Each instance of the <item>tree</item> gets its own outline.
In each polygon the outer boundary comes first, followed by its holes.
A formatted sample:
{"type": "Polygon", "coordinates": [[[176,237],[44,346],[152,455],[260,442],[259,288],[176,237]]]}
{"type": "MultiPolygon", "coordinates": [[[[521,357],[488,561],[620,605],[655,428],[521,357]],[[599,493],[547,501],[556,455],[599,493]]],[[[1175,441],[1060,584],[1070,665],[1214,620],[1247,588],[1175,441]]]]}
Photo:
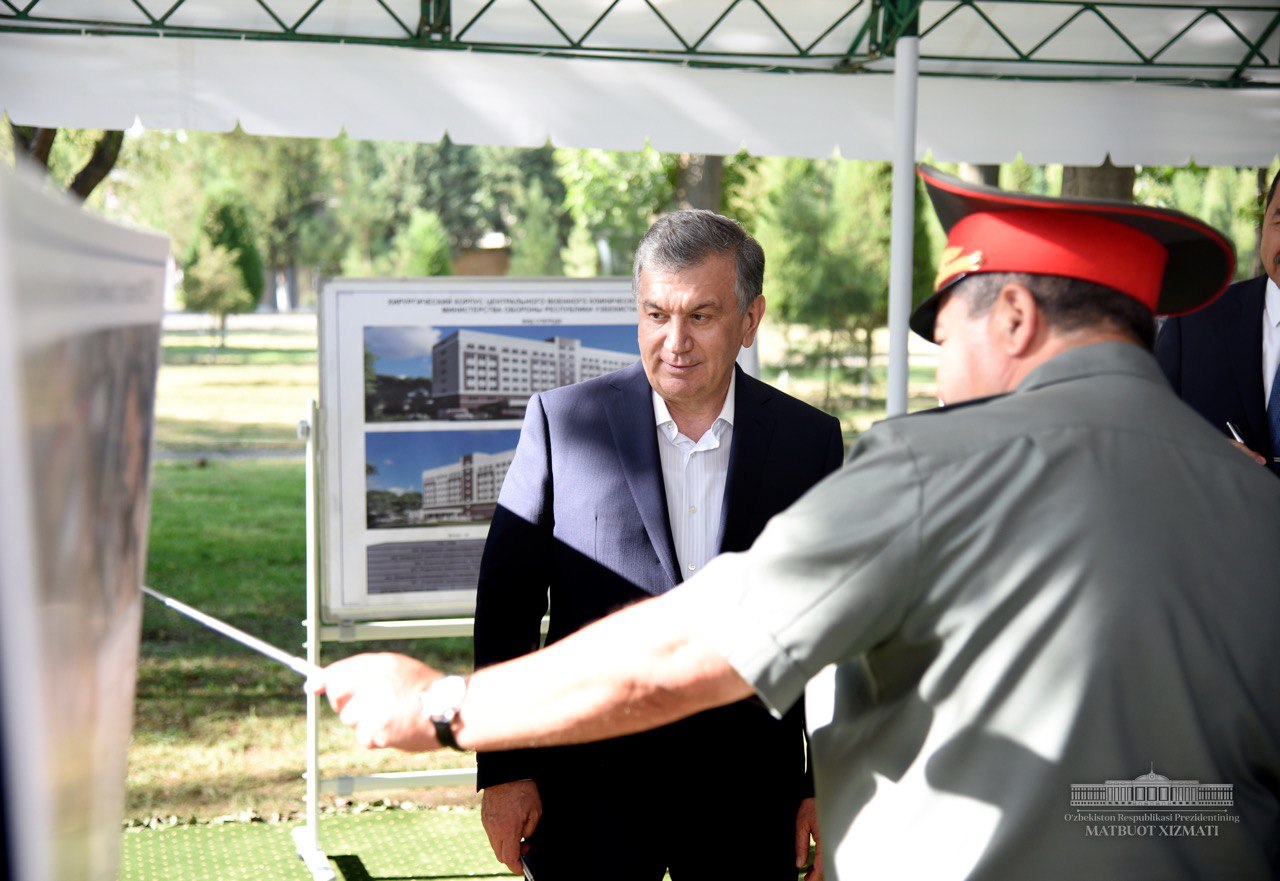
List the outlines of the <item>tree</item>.
{"type": "Polygon", "coordinates": [[[446,229],[454,252],[473,247],[483,234],[499,228],[493,201],[485,196],[485,181],[481,166],[481,154],[477,147],[455,144],[446,136],[437,145],[421,145],[417,158],[417,176],[421,186],[419,207],[435,214],[446,229]]]}
{"type": "Polygon", "coordinates": [[[44,170],[46,176],[62,185],[69,194],[83,202],[108,175],[117,162],[124,140],[124,131],[106,130],[92,133],[80,130],[69,130],[59,139],[61,129],[20,126],[9,123],[15,154],[23,156],[44,170]],[[68,147],[60,157],[55,149],[55,144],[60,140],[68,147]],[[70,168],[59,168],[60,164],[70,165],[70,168]]]}
{"type": "Polygon", "coordinates": [[[675,158],[658,153],[650,147],[638,152],[616,152],[600,150],[557,150],[566,192],[565,203],[576,225],[585,230],[596,243],[600,253],[602,270],[607,274],[628,274],[638,241],[657,215],[671,204],[674,190],[675,158]]]}
{"type": "MultiPolygon", "coordinates": [[[[376,399],[377,381],[377,358],[376,354],[366,349],[363,354],[363,394],[365,402],[365,418],[370,421],[380,415],[376,399]]],[[[366,475],[373,475],[377,473],[376,465],[366,464],[366,475]]]]}
{"type": "Polygon", "coordinates": [[[559,275],[565,270],[560,255],[559,219],[554,205],[543,190],[541,180],[532,179],[516,210],[520,213],[510,229],[511,241],[511,258],[508,273],[514,276],[532,276],[559,275]]]}
{"type": "Polygon", "coordinates": [[[1195,216],[1227,235],[1234,243],[1239,257],[1236,270],[1237,278],[1247,278],[1257,274],[1256,260],[1250,258],[1257,253],[1257,235],[1261,219],[1257,207],[1266,190],[1258,196],[1255,173],[1231,168],[1203,168],[1190,165],[1184,168],[1143,167],[1138,170],[1134,190],[1136,200],[1144,204],[1173,208],[1195,216]]]}
{"type": "Polygon", "coordinates": [[[1114,201],[1133,202],[1135,170],[1132,166],[1114,166],[1108,154],[1100,166],[1064,166],[1061,193],[1063,197],[1091,199],[1106,199],[1114,201]]]}
{"type": "Polygon", "coordinates": [[[716,155],[681,153],[676,158],[676,174],[674,184],[674,194],[676,206],[681,209],[704,209],[719,212],[723,206],[724,156],[716,155]]]}
{"type": "Polygon", "coordinates": [[[514,240],[517,236],[517,225],[528,211],[528,200],[531,189],[536,185],[550,203],[558,244],[564,244],[572,227],[572,219],[564,208],[565,186],[561,179],[555,149],[549,145],[538,148],[478,147],[483,188],[475,197],[488,208],[493,230],[506,233],[514,240]]]}
{"type": "Polygon", "coordinates": [[[338,172],[334,178],[333,209],[337,217],[338,242],[332,247],[341,254],[341,272],[350,275],[380,275],[390,271],[391,255],[397,232],[408,225],[411,214],[421,201],[422,186],[417,177],[417,159],[421,145],[413,144],[352,141],[343,137],[334,142],[338,172]]]}
{"type": "Polygon", "coordinates": [[[565,275],[572,277],[594,277],[600,273],[600,254],[590,232],[584,224],[574,224],[567,243],[560,253],[565,275]]]}
{"type": "Polygon", "coordinates": [[[1061,190],[1061,166],[1034,165],[1027,163],[1019,157],[1015,161],[1001,166],[1000,184],[1003,189],[1039,195],[1058,194],[1061,190]]]}
{"type": "MultiPolygon", "coordinates": [[[[848,310],[839,277],[853,275],[852,255],[832,249],[836,207],[830,164],[801,159],[783,159],[770,162],[766,168],[771,180],[758,222],[757,234],[766,253],[766,287],[776,314],[787,326],[802,325],[827,334],[819,342],[817,353],[824,370],[824,407],[830,407],[834,368],[838,359],[835,332],[848,310]]],[[[795,356],[790,332],[785,333],[787,348],[784,364],[790,363],[795,356]]]]}
{"type": "Polygon", "coordinates": [[[431,212],[418,209],[412,213],[408,226],[395,238],[395,270],[397,274],[408,276],[434,276],[451,275],[449,238],[439,217],[431,212]]]}
{"type": "Polygon", "coordinates": [[[761,158],[752,156],[744,150],[724,160],[721,182],[722,189],[720,207],[722,213],[740,222],[748,229],[754,228],[756,217],[763,199],[761,185],[763,178],[759,171],[761,158]]]}
{"type": "Polygon", "coordinates": [[[202,243],[185,269],[182,286],[184,304],[188,310],[205,312],[215,317],[218,334],[218,348],[225,348],[226,315],[251,309],[256,300],[245,285],[238,254],[222,245],[202,243]]]}
{"type": "MultiPolygon", "coordinates": [[[[260,299],[264,284],[262,260],[257,245],[249,209],[241,195],[233,189],[223,188],[210,193],[207,197],[198,229],[193,237],[184,265],[184,270],[190,272],[202,257],[207,259],[220,249],[232,259],[247,299],[233,295],[233,289],[220,280],[216,286],[225,289],[213,312],[218,317],[222,338],[225,343],[225,320],[227,314],[251,310],[260,299]]],[[[187,309],[199,310],[205,307],[192,304],[208,302],[214,295],[207,290],[211,286],[207,284],[205,292],[194,299],[186,298],[187,309]]],[[[206,275],[212,272],[212,268],[205,268],[206,275]]],[[[219,264],[222,257],[212,258],[219,264]]]]}
{"type": "Polygon", "coordinates": [[[970,183],[995,187],[999,187],[1000,169],[999,164],[985,164],[959,163],[957,174],[959,178],[970,183]]]}
{"type": "MultiPolygon", "coordinates": [[[[861,382],[864,401],[869,395],[875,333],[887,320],[892,187],[892,167],[886,163],[768,159],[762,167],[770,180],[757,223],[757,234],[768,255],[766,287],[776,314],[785,322],[809,327],[818,343],[816,353],[824,372],[824,407],[832,405],[833,381],[845,364],[845,351],[859,352],[862,362],[855,375],[861,382]]],[[[913,295],[918,301],[928,294],[933,280],[931,248],[934,237],[928,229],[921,188],[916,187],[917,215],[913,270],[913,295]]],[[[788,332],[788,361],[795,355],[788,332]]]]}
{"type": "Polygon", "coordinates": [[[328,210],[329,194],[332,190],[333,161],[325,143],[319,140],[249,136],[238,130],[225,138],[238,188],[245,196],[260,224],[262,251],[266,271],[261,308],[276,309],[275,292],[279,279],[283,280],[290,308],[297,307],[300,297],[298,271],[300,265],[314,266],[329,272],[338,271],[340,252],[332,247],[338,236],[335,219],[328,210]]]}

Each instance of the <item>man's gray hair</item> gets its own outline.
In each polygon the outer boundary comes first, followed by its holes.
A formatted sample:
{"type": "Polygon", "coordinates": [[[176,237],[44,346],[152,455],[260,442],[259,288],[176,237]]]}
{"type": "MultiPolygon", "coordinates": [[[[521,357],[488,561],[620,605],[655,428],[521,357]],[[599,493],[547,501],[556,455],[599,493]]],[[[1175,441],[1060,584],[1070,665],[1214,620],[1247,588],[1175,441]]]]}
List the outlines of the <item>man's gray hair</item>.
{"type": "Polygon", "coordinates": [[[971,318],[984,315],[992,308],[1000,291],[1006,284],[1019,284],[1028,288],[1044,315],[1049,327],[1066,332],[1091,328],[1110,327],[1128,334],[1149,351],[1153,348],[1155,335],[1155,319],[1150,309],[1132,297],[1100,284],[1057,276],[1009,272],[971,274],[953,288],[954,295],[966,300],[971,318]]]}
{"type": "Polygon", "coordinates": [[[751,304],[762,292],[765,261],[763,249],[736,221],[705,209],[689,209],[670,213],[657,220],[644,235],[637,249],[633,266],[633,292],[638,298],[641,271],[645,270],[667,272],[678,272],[699,264],[709,257],[721,254],[732,256],[735,264],[735,290],[740,311],[745,314],[751,304]]]}

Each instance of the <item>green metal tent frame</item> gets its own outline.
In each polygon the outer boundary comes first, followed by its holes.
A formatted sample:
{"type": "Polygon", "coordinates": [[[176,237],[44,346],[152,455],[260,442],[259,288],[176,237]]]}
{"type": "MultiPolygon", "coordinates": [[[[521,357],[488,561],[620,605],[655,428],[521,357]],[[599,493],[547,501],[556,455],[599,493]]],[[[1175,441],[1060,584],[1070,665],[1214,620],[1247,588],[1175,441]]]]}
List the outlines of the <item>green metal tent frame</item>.
{"type": "Polygon", "coordinates": [[[888,73],[867,67],[892,56],[897,39],[905,34],[921,36],[921,75],[1066,80],[1116,79],[1182,83],[1216,87],[1280,88],[1280,58],[1269,57],[1263,48],[1280,28],[1280,8],[1235,4],[1214,5],[1184,2],[1142,3],[1123,0],[1022,0],[1015,5],[1044,7],[1064,16],[1057,26],[1030,45],[1021,45],[999,22],[995,10],[1015,6],[1011,1],[951,0],[931,4],[931,13],[943,10],[921,31],[917,24],[924,0],[857,0],[834,12],[827,28],[811,40],[799,40],[770,8],[782,0],[724,0],[724,10],[699,34],[683,32],[650,0],[642,0],[679,46],[603,46],[591,39],[620,9],[621,0],[613,0],[577,35],[539,0],[525,0],[529,12],[542,18],[558,38],[546,43],[500,42],[473,38],[496,8],[497,0],[489,0],[472,13],[457,17],[451,0],[420,0],[417,21],[407,20],[383,0],[373,0],[386,16],[381,25],[395,36],[353,33],[338,35],[307,30],[328,0],[316,0],[290,22],[274,0],[255,0],[273,26],[247,30],[174,24],[175,18],[194,0],[174,0],[158,16],[138,0],[121,6],[137,13],[132,21],[73,19],[52,15],[50,0],[0,0],[0,32],[108,35],[367,44],[412,48],[565,57],[613,58],[682,64],[686,66],[786,72],[888,73]],[[1055,58],[1054,39],[1083,19],[1109,30],[1132,54],[1130,59],[1104,61],[1055,58]],[[1000,55],[941,56],[928,54],[928,37],[960,13],[980,23],[1003,51],[1000,55]],[[733,12],[744,6],[756,7],[762,30],[786,50],[751,55],[715,50],[709,45],[733,12]],[[1173,58],[1188,35],[1207,21],[1222,26],[1239,41],[1239,54],[1226,63],[1190,63],[1173,58]],[[1118,20],[1127,15],[1191,15],[1184,25],[1157,48],[1143,51],[1118,20]],[[846,48],[837,52],[824,45],[836,30],[850,22],[860,22],[846,48]],[[1233,15],[1271,15],[1269,22],[1253,38],[1243,31],[1233,15]],[[931,62],[936,66],[975,65],[980,72],[930,71],[931,62]],[[1015,65],[995,72],[981,72],[981,65],[1015,65]],[[1249,75],[1263,71],[1269,74],[1261,83],[1249,75]]]}

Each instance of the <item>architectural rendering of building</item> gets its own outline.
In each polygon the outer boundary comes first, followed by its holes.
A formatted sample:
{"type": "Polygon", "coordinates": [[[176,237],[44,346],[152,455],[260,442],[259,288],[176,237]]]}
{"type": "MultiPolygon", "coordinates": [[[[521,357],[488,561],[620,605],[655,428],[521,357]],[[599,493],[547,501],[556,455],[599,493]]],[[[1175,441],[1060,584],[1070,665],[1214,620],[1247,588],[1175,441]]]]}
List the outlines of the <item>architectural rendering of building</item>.
{"type": "Polygon", "coordinates": [[[447,521],[484,521],[492,518],[504,477],[515,455],[515,449],[492,454],[474,453],[463,455],[459,461],[424,471],[422,475],[422,519],[424,523],[447,521]]]}
{"type": "Polygon", "coordinates": [[[543,341],[469,329],[459,329],[439,341],[432,349],[432,380],[437,418],[521,418],[529,396],[538,392],[588,379],[625,367],[638,359],[634,354],[583,346],[579,339],[553,336],[543,341]]]}

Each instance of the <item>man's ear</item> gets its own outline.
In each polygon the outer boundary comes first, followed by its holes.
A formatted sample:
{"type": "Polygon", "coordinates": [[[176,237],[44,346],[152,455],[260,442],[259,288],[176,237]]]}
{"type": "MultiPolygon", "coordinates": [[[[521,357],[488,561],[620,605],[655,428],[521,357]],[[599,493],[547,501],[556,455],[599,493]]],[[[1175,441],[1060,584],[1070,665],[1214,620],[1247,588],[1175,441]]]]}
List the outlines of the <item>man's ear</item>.
{"type": "Polygon", "coordinates": [[[741,344],[743,348],[749,348],[753,343],[760,326],[766,307],[764,295],[757,295],[749,306],[746,315],[749,320],[741,344]]]}
{"type": "Polygon", "coordinates": [[[995,341],[1005,353],[1013,357],[1022,356],[1032,349],[1045,329],[1044,317],[1030,289],[1020,283],[1010,283],[1001,288],[993,307],[996,336],[995,341]]]}

